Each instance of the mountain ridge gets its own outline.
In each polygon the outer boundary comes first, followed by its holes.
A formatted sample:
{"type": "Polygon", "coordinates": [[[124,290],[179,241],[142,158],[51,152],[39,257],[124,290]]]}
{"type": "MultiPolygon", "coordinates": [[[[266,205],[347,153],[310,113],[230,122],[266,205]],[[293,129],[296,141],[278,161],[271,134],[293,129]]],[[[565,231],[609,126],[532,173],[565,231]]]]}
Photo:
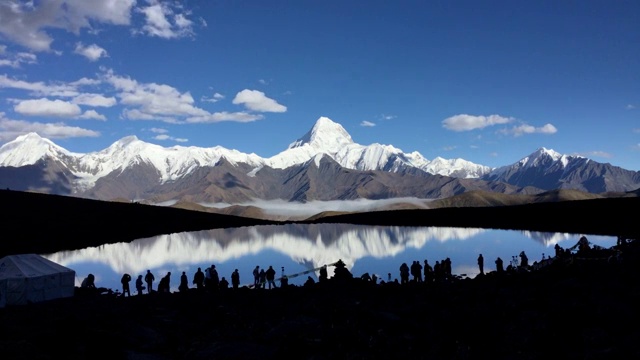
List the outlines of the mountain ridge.
{"type": "Polygon", "coordinates": [[[242,204],[257,200],[282,200],[295,202],[413,197],[423,199],[440,199],[472,191],[486,191],[508,194],[534,194],[555,189],[571,189],[594,193],[633,191],[640,188],[640,173],[601,163],[579,156],[564,155],[542,147],[512,164],[496,168],[475,164],[463,159],[446,159],[437,157],[430,161],[417,152],[406,153],[392,145],[373,144],[363,145],[356,143],[342,125],[322,116],[308,132],[277,155],[267,158],[217,146],[208,148],[179,146],[165,147],[145,142],[134,136],[124,137],[103,150],[84,154],[71,152],[34,133],[23,135],[0,147],[0,187],[109,200],[118,198],[157,203],[177,202],[242,204]]]}

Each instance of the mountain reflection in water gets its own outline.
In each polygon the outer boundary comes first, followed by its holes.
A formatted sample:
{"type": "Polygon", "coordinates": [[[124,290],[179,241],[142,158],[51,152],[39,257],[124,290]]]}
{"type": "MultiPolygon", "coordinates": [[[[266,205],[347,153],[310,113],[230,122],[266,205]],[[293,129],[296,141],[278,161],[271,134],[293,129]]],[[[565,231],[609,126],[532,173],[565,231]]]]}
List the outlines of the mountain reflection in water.
{"type": "MultiPolygon", "coordinates": [[[[404,262],[410,265],[414,260],[428,260],[431,265],[448,257],[452,260],[452,273],[472,277],[478,274],[477,257],[482,253],[485,260],[485,272],[495,270],[495,258],[501,257],[506,267],[514,256],[524,250],[532,263],[554,253],[553,247],[557,243],[566,248],[575,244],[582,234],[546,233],[469,228],[372,226],[341,224],[285,224],[177,233],[136,240],[129,243],[120,243],[43,255],[49,259],[75,270],[77,286],[88,273],[95,274],[97,286],[116,290],[121,288],[120,279],[123,273],[129,273],[133,279],[150,269],[156,278],[156,285],[160,278],[170,271],[172,292],[177,289],[181,272],[186,272],[190,283],[198,267],[205,268],[215,264],[220,276],[228,279],[235,268],[239,270],[242,285],[252,283],[252,272],[256,265],[265,268],[273,266],[279,277],[283,273],[289,275],[300,273],[341,259],[356,277],[368,272],[386,281],[390,272],[392,280],[398,277],[398,268],[404,262]]],[[[616,237],[587,235],[590,242],[607,247],[615,245],[616,237]]],[[[311,275],[317,280],[315,273],[290,278],[290,284],[300,285],[311,275]]],[[[329,277],[334,269],[329,267],[329,277]]]]}

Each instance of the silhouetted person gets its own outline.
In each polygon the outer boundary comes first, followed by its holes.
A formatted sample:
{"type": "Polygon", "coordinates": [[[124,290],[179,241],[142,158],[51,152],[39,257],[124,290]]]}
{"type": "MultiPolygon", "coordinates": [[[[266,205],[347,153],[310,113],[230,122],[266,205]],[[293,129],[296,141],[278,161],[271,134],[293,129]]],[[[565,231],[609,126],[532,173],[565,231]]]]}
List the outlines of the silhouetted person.
{"type": "Polygon", "coordinates": [[[193,282],[198,290],[202,290],[204,285],[205,276],[200,267],[199,266],[195,274],[194,275],[193,282]]]}
{"type": "Polygon", "coordinates": [[[409,272],[410,270],[407,264],[405,263],[403,263],[400,267],[399,269],[400,273],[400,283],[403,284],[407,284],[409,281],[409,272]]]}
{"type": "Polygon", "coordinates": [[[147,288],[149,295],[150,293],[151,295],[153,282],[155,279],[154,275],[148,269],[144,279],[147,285],[147,288]]]}
{"type": "Polygon", "coordinates": [[[520,267],[524,268],[528,268],[528,258],[525,253],[526,252],[522,251],[521,252],[519,256],[520,256],[520,267]]]}
{"type": "Polygon", "coordinates": [[[257,288],[260,284],[260,270],[259,266],[256,266],[253,271],[254,281],[254,287],[257,288]]]}
{"type": "Polygon", "coordinates": [[[433,282],[434,276],[433,272],[433,268],[428,264],[428,260],[425,259],[424,262],[423,270],[424,272],[424,280],[426,283],[430,283],[433,282]]]}
{"type": "Polygon", "coordinates": [[[583,236],[579,239],[578,244],[579,244],[578,249],[578,253],[584,256],[585,255],[589,253],[591,249],[589,243],[588,238],[587,240],[586,236],[583,236]]]}
{"type": "Polygon", "coordinates": [[[259,282],[258,287],[261,288],[265,288],[266,280],[266,273],[263,267],[259,272],[259,282]]]}
{"type": "Polygon", "coordinates": [[[285,275],[283,275],[280,280],[281,282],[281,288],[289,287],[288,286],[288,277],[285,275]]]}
{"type": "Polygon", "coordinates": [[[81,284],[81,288],[93,289],[97,288],[95,286],[95,278],[93,274],[88,274],[88,276],[84,279],[83,280],[81,284]]]}
{"type": "Polygon", "coordinates": [[[328,276],[327,269],[326,265],[324,265],[320,268],[319,275],[319,282],[323,282],[327,280],[328,280],[328,276]]]}
{"type": "Polygon", "coordinates": [[[309,286],[313,286],[315,284],[315,280],[310,276],[309,275],[306,281],[305,280],[304,286],[309,287],[309,286]]]}
{"type": "Polygon", "coordinates": [[[138,295],[142,295],[143,291],[145,288],[142,275],[138,275],[138,277],[136,280],[136,284],[135,282],[137,293],[138,291],[138,295]]]}
{"type": "Polygon", "coordinates": [[[121,281],[123,291],[122,292],[122,296],[124,297],[125,295],[130,296],[130,286],[129,284],[131,280],[131,276],[127,273],[126,273],[122,276],[121,281]]]}
{"type": "Polygon", "coordinates": [[[223,276],[219,282],[219,288],[223,290],[226,289],[228,289],[229,285],[229,283],[224,276],[223,276]]]}
{"type": "Polygon", "coordinates": [[[265,273],[266,280],[268,284],[268,288],[271,289],[272,287],[275,288],[277,287],[275,283],[275,273],[276,273],[272,266],[269,266],[269,267],[265,273]]]}
{"type": "Polygon", "coordinates": [[[211,281],[211,290],[216,290],[220,287],[219,286],[220,279],[215,265],[211,265],[210,271],[211,281]]]}
{"type": "Polygon", "coordinates": [[[374,274],[371,276],[371,280],[373,284],[377,284],[377,282],[378,278],[376,274],[374,274]]]}
{"type": "Polygon", "coordinates": [[[442,263],[445,277],[446,280],[451,280],[452,278],[452,267],[451,260],[448,256],[442,263]]]}
{"type": "Polygon", "coordinates": [[[496,270],[498,273],[502,273],[504,271],[503,264],[503,260],[499,257],[498,257],[495,262],[496,266],[496,270]]]}
{"type": "Polygon", "coordinates": [[[562,247],[558,244],[555,244],[554,248],[555,252],[555,257],[558,258],[562,257],[563,251],[562,247]]]}
{"type": "Polygon", "coordinates": [[[188,278],[186,274],[186,272],[182,272],[182,274],[180,278],[180,283],[178,289],[181,292],[187,292],[188,290],[188,278]]]}
{"type": "Polygon", "coordinates": [[[422,270],[423,268],[419,261],[413,261],[412,268],[414,272],[413,277],[414,275],[414,281],[419,283],[423,282],[422,275],[422,270]]]}
{"type": "Polygon", "coordinates": [[[346,268],[346,264],[340,259],[335,263],[334,277],[333,278],[338,281],[347,281],[354,278],[350,271],[346,268]]]}
{"type": "Polygon", "coordinates": [[[170,291],[170,278],[171,272],[168,272],[160,281],[159,283],[158,290],[159,293],[169,293],[170,291]]]}
{"type": "Polygon", "coordinates": [[[238,289],[239,287],[240,281],[240,277],[238,269],[235,269],[231,276],[232,285],[233,289],[238,289]]]}
{"type": "Polygon", "coordinates": [[[477,261],[479,268],[479,273],[483,275],[484,275],[484,259],[482,255],[483,254],[479,254],[477,261]]]}
{"type": "Polygon", "coordinates": [[[443,281],[444,277],[444,273],[442,267],[442,266],[439,261],[436,261],[433,268],[434,270],[434,278],[436,282],[440,282],[443,281]]]}

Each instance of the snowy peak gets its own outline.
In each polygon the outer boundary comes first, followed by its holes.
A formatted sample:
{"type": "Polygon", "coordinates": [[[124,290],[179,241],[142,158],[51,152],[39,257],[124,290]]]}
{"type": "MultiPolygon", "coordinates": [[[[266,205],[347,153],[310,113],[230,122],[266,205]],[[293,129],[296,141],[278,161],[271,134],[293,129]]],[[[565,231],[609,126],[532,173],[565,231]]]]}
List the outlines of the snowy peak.
{"type": "Polygon", "coordinates": [[[569,162],[574,159],[582,158],[578,156],[569,156],[561,154],[551,149],[547,149],[543,147],[541,147],[534,152],[528,156],[522,159],[517,163],[523,168],[542,166],[548,166],[552,164],[558,164],[562,167],[566,167],[569,162]]]}
{"type": "Polygon", "coordinates": [[[354,143],[349,133],[339,124],[326,117],[320,117],[316,122],[312,129],[301,138],[296,141],[289,146],[290,149],[307,145],[311,146],[319,152],[334,153],[346,145],[354,143]]]}
{"type": "Polygon", "coordinates": [[[56,159],[60,159],[61,157],[71,155],[68,151],[58,146],[49,140],[41,137],[36,133],[30,133],[19,136],[14,140],[3,145],[0,149],[0,166],[10,166],[17,167],[31,165],[44,158],[48,157],[56,159]]]}

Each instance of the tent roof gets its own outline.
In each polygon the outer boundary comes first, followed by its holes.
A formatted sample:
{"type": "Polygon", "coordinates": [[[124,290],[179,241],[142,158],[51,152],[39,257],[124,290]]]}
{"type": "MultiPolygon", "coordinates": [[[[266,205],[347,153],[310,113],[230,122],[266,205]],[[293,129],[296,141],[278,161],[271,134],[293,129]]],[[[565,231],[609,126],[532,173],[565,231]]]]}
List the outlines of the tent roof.
{"type": "Polygon", "coordinates": [[[18,255],[10,255],[0,259],[0,279],[20,277],[34,277],[55,274],[63,272],[74,272],[73,270],[45,258],[36,254],[22,254],[18,255]]]}

